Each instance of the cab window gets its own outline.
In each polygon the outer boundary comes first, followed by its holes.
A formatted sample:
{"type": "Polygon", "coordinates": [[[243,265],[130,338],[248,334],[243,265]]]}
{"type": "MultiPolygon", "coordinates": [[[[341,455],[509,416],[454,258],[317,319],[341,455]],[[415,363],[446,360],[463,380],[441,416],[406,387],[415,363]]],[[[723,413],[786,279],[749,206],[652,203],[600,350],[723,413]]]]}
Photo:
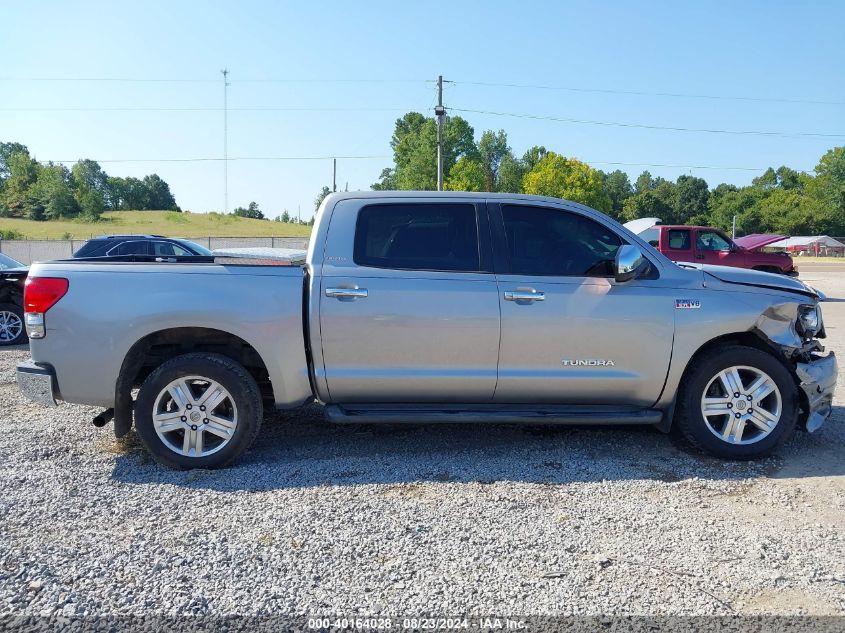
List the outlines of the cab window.
{"type": "Polygon", "coordinates": [[[690,237],[690,231],[685,229],[681,230],[667,230],[667,241],[669,249],[678,250],[688,250],[691,248],[690,237]]]}
{"type": "Polygon", "coordinates": [[[157,242],[152,242],[153,255],[162,257],[185,256],[191,256],[190,252],[178,245],[168,242],[157,242]]]}
{"type": "Polygon", "coordinates": [[[608,228],[585,216],[554,208],[504,204],[502,210],[511,274],[603,277],[612,276],[615,254],[622,242],[621,238],[608,228]]]}
{"type": "Polygon", "coordinates": [[[481,270],[476,210],[473,204],[427,203],[368,205],[360,210],[357,220],[353,258],[356,265],[382,268],[412,270],[475,272],[481,270]]]}

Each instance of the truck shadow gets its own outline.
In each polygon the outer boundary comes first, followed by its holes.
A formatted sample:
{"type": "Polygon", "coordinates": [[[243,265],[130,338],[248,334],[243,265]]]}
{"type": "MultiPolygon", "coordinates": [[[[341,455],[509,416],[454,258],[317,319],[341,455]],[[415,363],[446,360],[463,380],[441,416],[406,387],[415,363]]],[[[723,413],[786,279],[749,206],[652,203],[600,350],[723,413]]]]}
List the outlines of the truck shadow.
{"type": "Polygon", "coordinates": [[[649,427],[591,428],[485,425],[373,426],[337,426],[326,423],[318,406],[269,416],[252,448],[234,465],[224,470],[178,472],[156,465],[140,447],[117,456],[112,478],[128,484],[162,483],[219,491],[263,491],[286,488],[423,482],[488,483],[511,481],[551,485],[614,480],[650,480],[677,482],[691,479],[738,480],[762,476],[777,478],[845,475],[845,462],[841,458],[845,444],[845,407],[835,407],[833,419],[813,435],[799,430],[775,456],[752,462],[727,462],[690,450],[680,442],[649,427]]]}

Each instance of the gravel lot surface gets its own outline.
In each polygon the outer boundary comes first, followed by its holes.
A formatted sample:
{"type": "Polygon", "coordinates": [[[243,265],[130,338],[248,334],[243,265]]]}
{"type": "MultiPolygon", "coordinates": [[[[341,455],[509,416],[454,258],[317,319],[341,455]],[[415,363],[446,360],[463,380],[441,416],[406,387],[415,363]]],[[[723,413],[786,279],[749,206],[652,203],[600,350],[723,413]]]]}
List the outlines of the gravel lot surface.
{"type": "MultiPolygon", "coordinates": [[[[276,415],[266,422],[255,446],[238,465],[223,471],[172,472],[153,464],[135,440],[116,442],[109,427],[97,430],[88,422],[96,410],[67,404],[51,411],[23,400],[14,383],[14,363],[28,356],[26,350],[3,350],[0,359],[0,614],[32,615],[115,614],[423,614],[845,614],[845,409],[839,404],[831,421],[814,435],[798,431],[777,456],[757,463],[727,463],[687,452],[652,429],[546,429],[485,426],[405,428],[333,427],[324,422],[318,409],[276,415]]],[[[829,293],[832,300],[824,306],[829,346],[845,357],[845,274],[811,271],[801,278],[829,293]]],[[[840,387],[838,403],[845,403],[845,388],[840,387]]]]}

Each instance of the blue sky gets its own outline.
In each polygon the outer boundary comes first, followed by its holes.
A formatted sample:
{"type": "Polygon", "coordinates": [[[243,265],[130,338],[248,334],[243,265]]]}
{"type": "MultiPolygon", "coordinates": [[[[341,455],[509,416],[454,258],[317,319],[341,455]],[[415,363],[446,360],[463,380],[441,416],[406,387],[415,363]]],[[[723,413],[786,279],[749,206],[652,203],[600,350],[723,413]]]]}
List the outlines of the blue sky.
{"type": "MultiPolygon", "coordinates": [[[[845,144],[845,48],[841,29],[845,21],[845,2],[449,2],[168,2],[17,2],[4,5],[0,60],[0,140],[24,142],[39,160],[97,159],[110,174],[125,176],[156,172],[169,182],[180,206],[191,211],[221,210],[223,206],[222,162],[104,162],[115,159],[221,158],[222,152],[222,67],[230,69],[229,157],[375,156],[367,159],[338,161],[338,188],[366,189],[391,162],[389,141],[395,119],[410,109],[432,114],[436,75],[455,81],[445,88],[446,107],[576,119],[673,127],[841,134],[837,137],[791,137],[680,132],[463,113],[479,136],[484,129],[505,129],[517,155],[536,143],[610,171],[618,161],[633,178],[644,169],[667,178],[693,172],[710,182],[749,183],[755,171],[646,166],[632,163],[763,168],[783,164],[810,171],[827,148],[845,144]],[[471,82],[552,86],[585,89],[749,97],[773,101],[692,98],[475,85],[471,82]],[[19,81],[27,78],[197,79],[201,81],[166,82],[19,81]],[[149,108],[142,111],[92,111],[87,108],[149,108]],[[238,108],[302,108],[298,110],[249,111],[238,108]],[[835,103],[792,103],[784,99],[835,103]]],[[[303,219],[313,213],[313,198],[323,185],[331,185],[331,160],[233,161],[229,162],[229,208],[256,200],[269,216],[301,207],[303,219]]]]}

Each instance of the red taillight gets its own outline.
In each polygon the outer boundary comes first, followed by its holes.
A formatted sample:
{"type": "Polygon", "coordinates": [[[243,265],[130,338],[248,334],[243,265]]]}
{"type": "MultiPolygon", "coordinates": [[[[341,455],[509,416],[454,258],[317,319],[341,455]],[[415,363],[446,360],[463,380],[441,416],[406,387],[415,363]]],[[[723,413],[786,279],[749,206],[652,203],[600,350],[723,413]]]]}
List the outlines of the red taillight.
{"type": "Polygon", "coordinates": [[[26,313],[44,313],[47,311],[66,294],[69,286],[68,280],[64,278],[29,277],[25,283],[24,294],[24,308],[26,313]]]}

